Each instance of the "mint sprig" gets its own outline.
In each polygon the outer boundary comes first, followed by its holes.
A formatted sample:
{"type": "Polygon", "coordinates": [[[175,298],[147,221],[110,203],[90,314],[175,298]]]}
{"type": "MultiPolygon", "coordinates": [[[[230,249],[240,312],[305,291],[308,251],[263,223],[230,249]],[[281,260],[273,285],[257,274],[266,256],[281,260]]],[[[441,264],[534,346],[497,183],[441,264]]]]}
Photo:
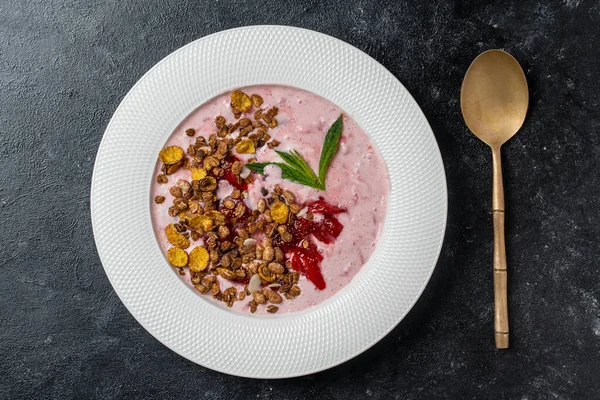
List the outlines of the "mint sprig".
{"type": "Polygon", "coordinates": [[[317,176],[310,166],[299,152],[295,150],[291,150],[290,152],[276,151],[278,155],[282,158],[283,162],[250,163],[245,165],[251,170],[260,174],[264,175],[264,168],[269,165],[278,165],[282,171],[282,178],[290,180],[300,184],[324,191],[326,190],[325,183],[327,170],[334,156],[337,152],[343,126],[341,114],[328,131],[326,135],[321,153],[319,164],[319,175],[317,176]]]}

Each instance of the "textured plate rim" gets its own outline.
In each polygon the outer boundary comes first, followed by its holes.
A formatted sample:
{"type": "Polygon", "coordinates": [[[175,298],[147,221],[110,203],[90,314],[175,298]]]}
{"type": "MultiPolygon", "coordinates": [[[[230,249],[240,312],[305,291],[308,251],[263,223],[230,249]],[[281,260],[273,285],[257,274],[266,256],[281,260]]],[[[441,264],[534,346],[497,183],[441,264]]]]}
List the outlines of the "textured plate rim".
{"type": "Polygon", "coordinates": [[[140,325],[166,347],[183,357],[195,363],[222,373],[257,379],[281,379],[307,375],[319,372],[339,365],[355,357],[369,349],[377,343],[398,325],[412,309],[422,294],[432,275],[441,253],[447,222],[447,209],[448,205],[446,180],[442,157],[434,135],[428,122],[421,109],[407,90],[395,76],[372,57],[351,45],[341,40],[319,32],[297,27],[278,25],[255,25],[241,27],[217,32],[198,39],[187,44],[167,55],[147,71],[134,85],[125,96],[115,111],[108,124],[101,141],[95,162],[92,177],[90,205],[93,232],[99,256],[108,278],[113,288],[127,309],[140,325]],[[194,46],[206,41],[237,32],[258,29],[280,29],[292,32],[306,32],[333,42],[344,47],[350,48],[362,57],[377,65],[380,73],[388,74],[407,96],[407,100],[413,108],[412,112],[417,114],[426,126],[426,131],[433,140],[436,159],[437,172],[441,174],[443,198],[442,210],[443,214],[434,257],[432,262],[422,283],[409,305],[398,315],[397,320],[386,329],[380,332],[379,336],[355,351],[328,363],[300,371],[274,375],[256,374],[232,371],[228,368],[221,368],[205,364],[171,345],[168,341],[153,332],[143,319],[132,311],[114,278],[107,268],[106,256],[101,249],[97,237],[98,223],[96,217],[95,195],[97,186],[98,165],[102,162],[100,158],[102,151],[107,145],[106,137],[123,107],[136,91],[155,71],[175,57],[187,51],[194,46]]]}

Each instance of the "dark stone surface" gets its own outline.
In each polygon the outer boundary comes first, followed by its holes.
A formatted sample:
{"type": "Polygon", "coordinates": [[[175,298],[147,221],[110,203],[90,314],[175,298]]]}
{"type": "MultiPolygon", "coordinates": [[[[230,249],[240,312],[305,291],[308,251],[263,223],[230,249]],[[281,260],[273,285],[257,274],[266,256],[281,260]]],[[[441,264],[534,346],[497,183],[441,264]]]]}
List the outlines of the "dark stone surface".
{"type": "Polygon", "coordinates": [[[297,399],[398,398],[589,399],[600,398],[600,276],[598,268],[600,171],[599,96],[600,2],[573,0],[546,2],[521,1],[499,2],[401,2],[237,1],[106,1],[0,1],[0,393],[1,398],[112,398],[297,399]],[[176,355],[150,336],[124,308],[109,284],[95,250],[89,217],[89,188],[95,154],[108,120],[127,91],[155,63],[187,42],[220,30],[251,24],[288,24],[320,31],[349,42],[374,57],[399,78],[419,103],[437,135],[448,176],[449,216],[445,245],[434,275],[421,300],[401,325],[371,350],[342,366],[308,377],[278,381],[240,379],[204,369],[176,355]],[[525,69],[530,86],[531,107],[524,128],[504,149],[511,329],[511,350],[497,351],[493,347],[491,191],[490,151],[465,129],[457,102],[462,77],[473,57],[488,48],[503,48],[515,55],[525,69]]]}

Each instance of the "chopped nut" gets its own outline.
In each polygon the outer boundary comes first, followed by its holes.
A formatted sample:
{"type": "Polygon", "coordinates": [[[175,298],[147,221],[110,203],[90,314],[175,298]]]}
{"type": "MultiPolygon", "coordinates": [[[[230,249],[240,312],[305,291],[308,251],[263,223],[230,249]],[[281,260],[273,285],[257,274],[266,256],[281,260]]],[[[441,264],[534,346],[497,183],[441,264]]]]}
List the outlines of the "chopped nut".
{"type": "Polygon", "coordinates": [[[219,131],[218,133],[218,137],[223,138],[224,138],[229,134],[229,130],[227,126],[223,126],[219,131]]]}
{"type": "Polygon", "coordinates": [[[221,225],[218,229],[218,234],[221,239],[227,238],[228,237],[230,233],[229,229],[225,225],[221,225]]]}
{"type": "Polygon", "coordinates": [[[255,258],[255,253],[253,252],[254,253],[249,253],[243,254],[242,258],[242,262],[244,263],[248,263],[254,260],[255,258]]]}
{"type": "Polygon", "coordinates": [[[241,267],[242,266],[242,262],[241,258],[237,257],[233,259],[231,268],[236,269],[241,267]]]}
{"type": "Polygon", "coordinates": [[[283,252],[279,247],[275,247],[274,250],[275,256],[275,260],[280,263],[282,263],[284,260],[284,256],[283,252]]]}
{"type": "Polygon", "coordinates": [[[217,116],[215,120],[216,125],[219,129],[223,127],[225,125],[226,121],[224,117],[222,116],[217,116]]]}
{"type": "Polygon", "coordinates": [[[263,213],[266,209],[266,201],[263,199],[259,199],[257,206],[258,211],[261,213],[263,213]]]}
{"type": "Polygon", "coordinates": [[[242,290],[239,294],[239,300],[242,301],[245,299],[246,295],[247,294],[243,291],[242,290]]]}
{"type": "Polygon", "coordinates": [[[210,288],[202,284],[199,285],[195,285],[194,287],[202,294],[204,294],[208,292],[210,288]]]}
{"type": "Polygon", "coordinates": [[[269,223],[273,222],[273,218],[271,214],[271,210],[265,210],[264,213],[265,221],[269,223]]]}
{"type": "Polygon", "coordinates": [[[231,210],[235,208],[236,206],[235,202],[233,200],[229,199],[225,199],[222,203],[223,206],[227,209],[231,210]]]}
{"type": "Polygon", "coordinates": [[[275,106],[274,106],[267,110],[266,114],[272,117],[276,116],[278,113],[278,108],[275,106]]]}
{"type": "Polygon", "coordinates": [[[210,192],[214,191],[217,187],[217,182],[215,178],[211,176],[208,176],[204,178],[199,182],[199,189],[204,192],[210,192]]]}
{"type": "Polygon", "coordinates": [[[184,195],[191,189],[191,185],[188,181],[181,179],[177,181],[177,187],[178,187],[182,190],[182,194],[184,195]]]}
{"type": "Polygon", "coordinates": [[[200,208],[200,204],[194,201],[188,201],[188,207],[191,213],[197,213],[200,208]]]}
{"type": "Polygon", "coordinates": [[[227,153],[228,150],[227,143],[226,141],[220,141],[217,146],[216,155],[220,158],[224,158],[224,157],[227,153]]]}
{"type": "Polygon", "coordinates": [[[243,166],[242,162],[236,161],[232,164],[231,169],[232,173],[236,175],[238,175],[242,172],[243,166]]]}
{"type": "Polygon", "coordinates": [[[231,258],[229,255],[225,255],[221,258],[220,263],[220,264],[222,267],[229,268],[231,265],[231,258]]]}
{"type": "Polygon", "coordinates": [[[216,296],[220,291],[220,286],[219,281],[214,281],[212,284],[211,292],[213,296],[216,296]]]}
{"type": "Polygon", "coordinates": [[[256,107],[260,107],[263,103],[263,98],[260,96],[256,94],[252,94],[250,97],[251,100],[253,105],[256,107]]]}
{"type": "Polygon", "coordinates": [[[209,253],[209,258],[212,263],[215,264],[217,263],[219,259],[219,255],[217,250],[213,249],[211,249],[209,253]]]}
{"type": "Polygon", "coordinates": [[[281,274],[285,272],[285,268],[280,264],[276,262],[272,262],[268,264],[268,268],[272,273],[277,274],[281,274]]]}
{"type": "Polygon", "coordinates": [[[301,289],[298,285],[294,284],[293,284],[289,291],[289,294],[295,297],[299,296],[301,293],[301,289]]]}
{"type": "Polygon", "coordinates": [[[180,161],[176,163],[168,166],[166,169],[166,175],[170,175],[174,173],[183,165],[183,161],[180,161]]]}
{"type": "Polygon", "coordinates": [[[155,202],[156,204],[160,204],[164,203],[165,199],[165,197],[163,196],[156,196],[155,198],[155,202]]]}
{"type": "Polygon", "coordinates": [[[228,296],[232,299],[237,299],[237,290],[235,287],[231,287],[227,289],[223,292],[223,294],[228,296]]]}
{"type": "Polygon", "coordinates": [[[215,176],[219,177],[223,176],[225,171],[224,172],[223,168],[218,167],[214,167],[212,171],[215,176]]]}
{"type": "Polygon", "coordinates": [[[249,237],[247,232],[245,229],[241,228],[240,228],[236,230],[236,232],[237,236],[243,240],[247,239],[249,237]]]}
{"type": "MultiPolygon", "coordinates": [[[[264,249],[262,255],[262,259],[263,259],[268,262],[270,262],[274,259],[275,253],[274,248],[270,245],[266,245],[268,246],[264,246],[264,249]]],[[[272,270],[273,272],[277,273],[279,272],[276,272],[272,270]]]]}
{"type": "Polygon", "coordinates": [[[216,145],[217,141],[217,136],[215,134],[211,134],[209,137],[208,144],[209,146],[214,147],[216,145]]]}
{"type": "Polygon", "coordinates": [[[276,223],[274,223],[266,226],[265,230],[265,234],[269,237],[273,235],[273,234],[276,230],[276,223]]]}
{"type": "Polygon", "coordinates": [[[157,176],[157,183],[161,184],[165,184],[168,183],[168,179],[165,174],[161,174],[157,176]]]}
{"type": "Polygon", "coordinates": [[[220,163],[219,159],[217,157],[213,156],[207,156],[209,157],[204,158],[203,163],[204,168],[207,170],[209,170],[219,165],[220,163]]]}
{"type": "Polygon", "coordinates": [[[265,113],[264,112],[261,116],[261,117],[267,124],[268,125],[272,123],[273,119],[272,117],[265,113]]]}
{"type": "Polygon", "coordinates": [[[217,271],[221,277],[222,277],[229,280],[233,280],[237,279],[237,277],[236,273],[229,269],[223,268],[217,268],[217,271]]]}
{"type": "Polygon", "coordinates": [[[288,190],[284,190],[282,195],[288,203],[289,204],[290,204],[294,203],[296,199],[294,194],[290,191],[288,190]]]}
{"type": "Polygon", "coordinates": [[[240,137],[243,137],[248,135],[254,128],[250,125],[247,126],[240,130],[240,137]]]}
{"type": "Polygon", "coordinates": [[[269,149],[272,149],[280,145],[280,143],[279,141],[274,139],[275,140],[270,141],[267,145],[269,149]]]}
{"type": "Polygon", "coordinates": [[[246,277],[246,273],[244,269],[238,269],[234,271],[237,277],[237,279],[244,279],[246,277]]]}
{"type": "Polygon", "coordinates": [[[253,293],[253,299],[256,304],[262,304],[266,303],[266,299],[262,292],[258,291],[257,291],[253,293]]]}
{"type": "Polygon", "coordinates": [[[254,301],[250,301],[249,303],[250,311],[251,313],[255,313],[257,309],[257,303],[254,301]]]}
{"type": "Polygon", "coordinates": [[[186,227],[181,223],[178,223],[174,224],[175,228],[178,232],[182,232],[186,231],[186,227]]]}
{"type": "Polygon", "coordinates": [[[186,129],[185,133],[187,134],[185,135],[192,137],[190,136],[194,136],[196,132],[195,131],[194,129],[190,128],[188,129],[186,129]]]}
{"type": "Polygon", "coordinates": [[[173,204],[180,212],[185,210],[188,208],[187,203],[186,201],[180,198],[175,198],[173,202],[173,204]]]}
{"type": "Polygon", "coordinates": [[[289,205],[291,214],[298,214],[301,210],[302,209],[301,206],[295,203],[289,205]]]}
{"type": "Polygon", "coordinates": [[[269,305],[267,308],[267,312],[272,313],[276,313],[279,309],[279,307],[273,305],[269,305]]]}
{"type": "Polygon", "coordinates": [[[236,206],[235,210],[234,215],[237,219],[238,218],[242,217],[245,213],[246,209],[243,203],[240,203],[236,206]]]}
{"type": "Polygon", "coordinates": [[[240,125],[239,122],[235,122],[237,123],[231,124],[228,128],[228,134],[230,134],[234,132],[238,129],[240,125]]]}
{"type": "MultiPolygon", "coordinates": [[[[204,149],[198,149],[196,152],[196,156],[195,156],[194,160],[199,163],[202,162],[205,157],[207,153],[204,149]]],[[[200,165],[196,165],[197,168],[200,165]]]]}
{"type": "Polygon", "coordinates": [[[272,290],[271,289],[268,293],[268,298],[269,302],[276,304],[278,304],[282,302],[282,297],[276,292],[272,290]]]}
{"type": "Polygon", "coordinates": [[[264,248],[262,245],[258,245],[257,247],[256,245],[255,258],[259,260],[260,260],[263,258],[263,254],[264,248]]]}

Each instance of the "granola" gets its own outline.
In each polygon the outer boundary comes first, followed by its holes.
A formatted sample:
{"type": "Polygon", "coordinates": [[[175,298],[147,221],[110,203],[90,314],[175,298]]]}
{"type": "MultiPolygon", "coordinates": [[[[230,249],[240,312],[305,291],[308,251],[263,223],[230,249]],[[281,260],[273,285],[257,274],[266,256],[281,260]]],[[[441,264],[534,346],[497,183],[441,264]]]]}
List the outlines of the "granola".
{"type": "Polygon", "coordinates": [[[156,178],[164,187],[155,198],[155,204],[160,204],[162,212],[174,219],[163,232],[172,247],[167,257],[172,266],[186,271],[193,286],[199,293],[208,295],[228,306],[244,304],[247,310],[274,313],[303,294],[304,285],[312,284],[319,290],[325,289],[325,281],[320,271],[320,262],[324,259],[317,249],[314,238],[325,244],[332,243],[341,232],[342,226],[337,219],[337,214],[346,211],[342,208],[314,205],[325,201],[300,202],[296,199],[307,199],[303,193],[284,184],[266,187],[256,186],[257,172],[247,166],[261,159],[263,152],[274,152],[282,138],[278,133],[279,117],[285,125],[286,113],[266,103],[261,96],[237,90],[231,93],[229,105],[234,117],[221,115],[205,121],[213,126],[207,132],[205,126],[185,129],[186,143],[178,141],[178,146],[167,146],[158,154],[162,164],[156,178]],[[254,184],[253,193],[263,197],[248,199],[248,192],[254,184]],[[232,188],[225,192],[220,188],[225,181],[232,188]],[[307,278],[300,283],[300,275],[307,278]]]}

